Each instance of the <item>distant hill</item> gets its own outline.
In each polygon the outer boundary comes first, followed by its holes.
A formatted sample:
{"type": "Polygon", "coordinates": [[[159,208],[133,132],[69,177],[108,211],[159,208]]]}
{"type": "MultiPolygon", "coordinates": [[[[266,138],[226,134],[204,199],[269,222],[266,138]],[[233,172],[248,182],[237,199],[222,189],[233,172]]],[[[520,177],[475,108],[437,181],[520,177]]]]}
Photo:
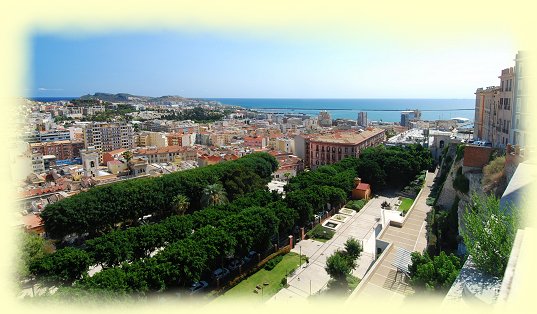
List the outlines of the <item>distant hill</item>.
{"type": "Polygon", "coordinates": [[[80,97],[80,99],[84,100],[97,99],[108,102],[119,102],[140,101],[147,101],[152,97],[143,96],[139,96],[123,93],[116,94],[104,93],[96,93],[93,95],[85,95],[80,97]]]}
{"type": "Polygon", "coordinates": [[[133,95],[125,93],[112,94],[108,93],[96,93],[92,95],[85,95],[80,97],[81,100],[88,100],[97,99],[108,102],[130,102],[134,101],[143,102],[153,102],[157,103],[166,102],[178,102],[186,100],[186,98],[179,96],[163,96],[157,97],[141,96],[133,95]]]}

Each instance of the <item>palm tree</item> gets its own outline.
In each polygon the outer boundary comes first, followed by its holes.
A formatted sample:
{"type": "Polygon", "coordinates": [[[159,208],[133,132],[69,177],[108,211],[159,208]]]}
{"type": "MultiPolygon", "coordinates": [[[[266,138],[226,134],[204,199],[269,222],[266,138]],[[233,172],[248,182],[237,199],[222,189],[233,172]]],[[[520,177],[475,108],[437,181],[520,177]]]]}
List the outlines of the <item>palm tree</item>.
{"type": "Polygon", "coordinates": [[[133,157],[133,153],[130,151],[126,151],[122,153],[122,157],[127,161],[127,164],[133,157]]]}
{"type": "Polygon", "coordinates": [[[186,211],[188,208],[190,204],[188,197],[185,196],[181,194],[179,194],[172,198],[173,211],[178,215],[183,215],[186,211]]]}
{"type": "Polygon", "coordinates": [[[222,185],[218,183],[216,183],[207,186],[203,191],[201,199],[201,204],[205,207],[223,204],[228,202],[227,194],[222,185]]]}

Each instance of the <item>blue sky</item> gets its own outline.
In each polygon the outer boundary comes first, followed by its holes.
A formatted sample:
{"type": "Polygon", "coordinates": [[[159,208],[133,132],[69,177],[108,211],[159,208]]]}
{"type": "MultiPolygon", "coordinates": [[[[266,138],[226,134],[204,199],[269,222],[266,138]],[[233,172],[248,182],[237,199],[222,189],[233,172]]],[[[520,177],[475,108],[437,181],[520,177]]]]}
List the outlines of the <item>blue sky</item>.
{"type": "Polygon", "coordinates": [[[86,34],[78,36],[56,33],[35,33],[30,39],[30,74],[27,96],[78,96],[94,92],[127,93],[152,96],[179,95],[188,97],[287,98],[473,98],[475,88],[498,84],[501,69],[514,65],[515,49],[510,41],[502,38],[448,40],[431,43],[409,43],[382,35],[343,40],[326,37],[296,37],[258,36],[235,33],[182,31],[163,31],[121,32],[103,34],[86,34]]]}

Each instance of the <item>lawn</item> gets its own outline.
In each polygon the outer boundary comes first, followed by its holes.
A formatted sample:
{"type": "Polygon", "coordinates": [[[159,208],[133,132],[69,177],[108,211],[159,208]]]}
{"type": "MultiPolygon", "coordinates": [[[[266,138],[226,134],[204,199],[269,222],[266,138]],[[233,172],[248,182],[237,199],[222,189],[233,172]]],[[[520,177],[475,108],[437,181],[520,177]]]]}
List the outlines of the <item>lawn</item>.
{"type": "MultiPolygon", "coordinates": [[[[284,277],[298,267],[299,261],[299,255],[293,252],[291,252],[283,256],[283,259],[270,271],[265,270],[264,268],[247,278],[218,298],[218,300],[233,300],[234,298],[241,297],[257,298],[267,300],[276,293],[283,287],[281,282],[284,277]],[[256,289],[256,285],[262,287],[262,289],[256,289]],[[254,293],[254,290],[258,290],[258,293],[254,293]],[[262,285],[266,282],[269,285],[262,285]]],[[[305,255],[302,255],[302,263],[305,263],[305,255]]]]}
{"type": "Polygon", "coordinates": [[[326,242],[334,236],[335,232],[329,229],[324,227],[320,224],[316,226],[311,230],[306,233],[306,234],[310,239],[322,242],[326,242]]]}
{"type": "Polygon", "coordinates": [[[403,198],[399,207],[399,210],[403,212],[403,214],[406,214],[412,205],[414,201],[414,199],[410,198],[403,198]]]}

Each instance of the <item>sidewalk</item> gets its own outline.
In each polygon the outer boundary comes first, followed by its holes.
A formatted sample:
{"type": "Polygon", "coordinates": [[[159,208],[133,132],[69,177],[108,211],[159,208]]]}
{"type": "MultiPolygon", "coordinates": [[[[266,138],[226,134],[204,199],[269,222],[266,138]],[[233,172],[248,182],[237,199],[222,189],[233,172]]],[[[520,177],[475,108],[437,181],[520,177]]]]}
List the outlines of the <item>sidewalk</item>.
{"type": "Polygon", "coordinates": [[[392,249],[388,252],[386,257],[377,268],[373,270],[365,283],[364,281],[360,290],[353,292],[350,298],[355,299],[363,298],[380,297],[390,302],[402,302],[405,296],[413,293],[412,288],[406,283],[401,281],[401,273],[397,274],[396,268],[392,265],[397,248],[403,248],[412,252],[417,251],[421,252],[427,247],[426,230],[426,218],[427,214],[432,208],[425,204],[436,173],[427,173],[425,186],[419,198],[415,200],[415,204],[413,209],[410,213],[402,227],[387,226],[386,231],[381,235],[380,239],[392,244],[392,249]]]}
{"type": "MultiPolygon", "coordinates": [[[[267,302],[271,302],[284,300],[288,301],[291,300],[304,299],[324,288],[327,284],[330,278],[324,268],[326,264],[326,259],[338,249],[344,249],[344,244],[348,239],[352,237],[360,241],[365,241],[374,235],[374,229],[380,220],[380,204],[386,200],[393,202],[392,200],[384,197],[379,197],[370,200],[361,210],[342,225],[336,232],[333,238],[324,243],[312,240],[304,240],[299,242],[291,251],[308,256],[309,260],[309,265],[305,265],[297,270],[293,276],[288,278],[288,287],[281,290],[267,302]]],[[[359,266],[353,271],[353,275],[359,278],[362,278],[373,261],[375,252],[371,252],[363,251],[358,261],[359,266]]]]}

